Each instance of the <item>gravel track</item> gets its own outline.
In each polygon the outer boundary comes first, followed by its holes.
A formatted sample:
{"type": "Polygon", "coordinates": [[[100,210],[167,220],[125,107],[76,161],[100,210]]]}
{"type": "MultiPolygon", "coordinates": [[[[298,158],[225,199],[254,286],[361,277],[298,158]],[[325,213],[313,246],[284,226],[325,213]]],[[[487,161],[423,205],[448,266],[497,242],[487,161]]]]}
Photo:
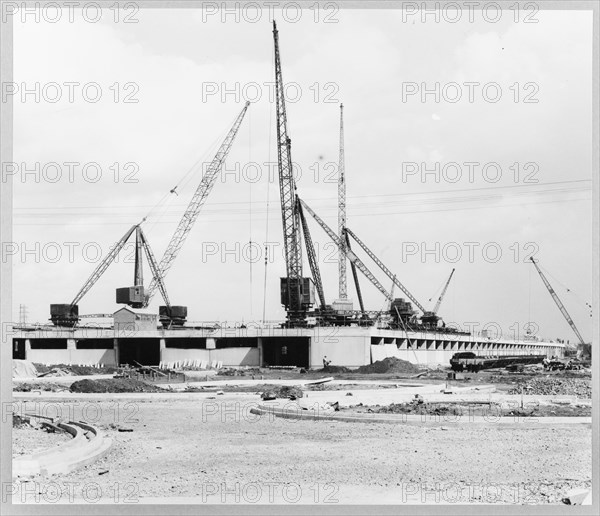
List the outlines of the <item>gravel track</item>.
{"type": "MultiPolygon", "coordinates": [[[[534,427],[518,424],[461,425],[451,426],[434,423],[417,425],[299,421],[252,415],[244,405],[233,403],[226,395],[217,400],[140,400],[117,414],[110,396],[99,404],[102,408],[100,420],[92,421],[114,439],[114,446],[106,457],[83,469],[50,480],[58,482],[98,483],[103,501],[110,502],[115,496],[115,483],[122,487],[118,499],[128,496],[132,501],[173,500],[182,497],[210,503],[241,503],[253,501],[257,488],[262,491],[257,503],[285,503],[295,499],[293,493],[284,491],[286,486],[298,486],[302,495],[299,503],[452,503],[457,501],[477,503],[559,503],[570,489],[591,486],[591,424],[534,427]],[[111,423],[134,431],[120,433],[111,423]]],[[[41,483],[49,480],[32,479],[41,483]]]]}

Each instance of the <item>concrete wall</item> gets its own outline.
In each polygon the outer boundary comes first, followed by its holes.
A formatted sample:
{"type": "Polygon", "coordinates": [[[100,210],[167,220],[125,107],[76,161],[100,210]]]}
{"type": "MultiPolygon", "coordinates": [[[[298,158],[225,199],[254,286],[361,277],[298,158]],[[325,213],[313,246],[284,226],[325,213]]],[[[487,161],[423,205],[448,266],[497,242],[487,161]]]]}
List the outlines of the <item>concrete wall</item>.
{"type": "Polygon", "coordinates": [[[112,366],[116,365],[115,349],[89,349],[85,350],[77,349],[33,349],[27,351],[27,359],[35,363],[50,364],[74,364],[93,365],[100,364],[112,366]]]}
{"type": "MultiPolygon", "coordinates": [[[[88,338],[149,338],[154,339],[189,338],[207,338],[207,348],[217,338],[249,337],[270,338],[302,337],[309,339],[309,363],[311,368],[321,368],[323,357],[327,356],[333,365],[357,367],[388,356],[394,356],[421,365],[448,365],[451,357],[455,352],[472,351],[481,355],[540,354],[564,356],[564,345],[548,342],[507,341],[501,342],[490,341],[478,335],[435,335],[418,332],[407,332],[396,330],[380,330],[373,328],[342,327],[338,328],[317,328],[311,329],[224,329],[220,331],[209,331],[189,329],[140,331],[133,335],[129,332],[120,333],[112,329],[96,329],[82,328],[68,330],[52,328],[27,332],[17,332],[14,337],[29,340],[49,338],[65,338],[68,342],[68,349],[45,349],[31,350],[26,348],[26,359],[44,363],[114,363],[114,350],[97,349],[81,350],[74,349],[76,340],[88,338]]],[[[227,348],[221,349],[161,348],[161,361],[168,362],[191,360],[222,361],[224,365],[237,366],[241,365],[258,366],[261,359],[260,348],[227,348]]]]}
{"type": "Polygon", "coordinates": [[[224,366],[234,366],[236,365],[257,367],[260,365],[259,358],[259,350],[255,347],[242,347],[238,348],[229,348],[210,350],[210,359],[213,360],[222,361],[224,366]]]}
{"type": "Polygon", "coordinates": [[[224,366],[246,366],[257,367],[260,365],[258,348],[242,347],[236,348],[214,349],[210,350],[189,348],[185,349],[181,348],[167,348],[161,349],[161,362],[172,362],[188,360],[205,360],[209,365],[214,361],[222,361],[224,366]]]}
{"type": "Polygon", "coordinates": [[[311,368],[323,368],[323,357],[326,356],[330,360],[332,365],[351,367],[358,367],[362,365],[369,364],[371,360],[370,353],[370,338],[368,334],[358,335],[345,335],[337,337],[336,335],[322,337],[322,336],[310,338],[310,348],[309,352],[311,368]]]}
{"type": "Polygon", "coordinates": [[[553,355],[563,356],[563,349],[552,345],[539,343],[528,344],[520,343],[502,343],[491,341],[445,340],[417,339],[395,338],[396,344],[377,344],[371,346],[371,356],[373,361],[380,360],[388,356],[394,356],[418,365],[442,365],[447,366],[453,353],[470,351],[482,356],[524,355],[535,354],[541,354],[549,357],[553,355]],[[398,345],[397,353],[393,348],[398,345]]]}

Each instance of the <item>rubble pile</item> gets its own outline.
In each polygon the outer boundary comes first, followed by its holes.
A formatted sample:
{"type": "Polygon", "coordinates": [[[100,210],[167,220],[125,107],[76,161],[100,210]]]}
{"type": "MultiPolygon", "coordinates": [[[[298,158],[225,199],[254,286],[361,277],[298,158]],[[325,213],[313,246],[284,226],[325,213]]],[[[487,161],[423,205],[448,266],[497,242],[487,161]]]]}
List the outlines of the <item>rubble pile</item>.
{"type": "Polygon", "coordinates": [[[349,373],[352,371],[348,368],[343,366],[328,365],[317,371],[317,372],[322,373],[349,373]]]}
{"type": "Polygon", "coordinates": [[[299,387],[295,386],[278,386],[272,385],[267,388],[262,392],[261,397],[263,400],[284,399],[292,399],[292,400],[303,397],[303,391],[299,387]]]}
{"type": "Polygon", "coordinates": [[[535,378],[519,384],[514,388],[509,390],[508,394],[552,395],[567,395],[576,396],[582,398],[591,398],[592,394],[591,381],[581,378],[565,378],[547,377],[545,378],[535,378]]]}
{"type": "Polygon", "coordinates": [[[47,391],[45,392],[59,392],[68,390],[67,386],[49,382],[18,382],[20,383],[13,382],[13,392],[47,391]]]}
{"type": "Polygon", "coordinates": [[[117,368],[113,366],[106,366],[78,365],[56,364],[49,366],[39,363],[35,363],[34,365],[37,371],[37,376],[41,377],[44,376],[64,376],[68,375],[83,376],[102,374],[112,374],[116,372],[117,368]]]}
{"type": "Polygon", "coordinates": [[[361,374],[369,374],[376,373],[380,374],[387,373],[416,373],[420,372],[419,368],[415,365],[407,361],[392,357],[388,357],[383,360],[377,361],[371,364],[360,367],[353,372],[361,374]]]}
{"type": "Polygon", "coordinates": [[[13,414],[13,428],[24,428],[28,427],[33,426],[31,423],[31,418],[27,417],[25,417],[15,414],[13,414]]]}
{"type": "Polygon", "coordinates": [[[46,372],[38,374],[38,377],[53,377],[68,376],[72,376],[72,373],[68,370],[62,368],[56,367],[55,367],[46,372]]]}
{"type": "MultiPolygon", "coordinates": [[[[377,405],[367,408],[367,413],[388,414],[406,414],[429,415],[441,416],[446,415],[462,415],[463,410],[459,407],[448,404],[434,403],[419,403],[413,402],[411,403],[392,403],[388,405],[382,406],[377,405]]],[[[351,407],[356,409],[357,406],[351,407]]]]}
{"type": "Polygon", "coordinates": [[[70,387],[70,392],[87,393],[108,393],[131,392],[164,392],[159,388],[146,382],[130,378],[113,378],[111,379],[104,379],[90,380],[86,379],[74,382],[70,387]]]}
{"type": "Polygon", "coordinates": [[[235,368],[225,368],[218,371],[216,375],[223,376],[249,376],[259,374],[261,374],[260,368],[249,368],[245,369],[235,368]]]}

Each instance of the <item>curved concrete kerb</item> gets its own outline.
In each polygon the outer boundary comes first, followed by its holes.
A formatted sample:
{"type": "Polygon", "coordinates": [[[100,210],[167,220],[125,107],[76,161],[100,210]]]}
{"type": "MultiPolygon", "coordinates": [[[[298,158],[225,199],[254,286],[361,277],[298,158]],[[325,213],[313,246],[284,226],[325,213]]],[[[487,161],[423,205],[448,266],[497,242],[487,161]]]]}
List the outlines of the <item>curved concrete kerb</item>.
{"type": "MultiPolygon", "coordinates": [[[[12,468],[12,474],[13,478],[25,476],[60,474],[68,473],[76,469],[92,463],[106,454],[112,445],[112,440],[100,434],[96,428],[84,422],[70,421],[66,423],[60,421],[56,424],[60,429],[70,434],[73,438],[67,443],[28,455],[13,459],[12,468]]],[[[28,416],[52,422],[52,418],[37,415],[28,416]]]]}

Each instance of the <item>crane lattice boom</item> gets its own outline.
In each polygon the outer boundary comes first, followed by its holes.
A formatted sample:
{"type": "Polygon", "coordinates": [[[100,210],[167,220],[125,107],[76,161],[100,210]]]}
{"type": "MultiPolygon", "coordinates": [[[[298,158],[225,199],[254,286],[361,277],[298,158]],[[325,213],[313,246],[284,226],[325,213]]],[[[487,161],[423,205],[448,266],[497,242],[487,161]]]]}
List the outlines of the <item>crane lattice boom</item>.
{"type": "Polygon", "coordinates": [[[134,286],[143,286],[143,273],[142,250],[143,246],[141,232],[141,228],[139,225],[136,229],[136,240],[135,255],[134,278],[134,286]]]}
{"type": "Polygon", "coordinates": [[[158,265],[155,257],[152,251],[148,241],[140,226],[138,229],[142,244],[144,248],[153,277],[152,281],[157,284],[162,296],[166,306],[170,309],[170,303],[164,283],[162,274],[158,265]]]}
{"type": "MultiPolygon", "coordinates": [[[[360,308],[362,313],[365,314],[365,310],[362,295],[361,289],[358,277],[355,263],[351,261],[350,264],[355,286],[360,308]]],[[[344,228],[344,235],[343,237],[345,241],[346,247],[345,246],[346,253],[351,250],[351,246],[350,239],[344,228]]]]}
{"type": "Polygon", "coordinates": [[[402,291],[422,312],[426,312],[424,308],[408,290],[397,278],[374,254],[350,229],[346,228],[347,233],[350,235],[369,256],[381,269],[402,291]]]}
{"type": "Polygon", "coordinates": [[[551,285],[545,276],[542,272],[534,258],[530,257],[531,261],[534,265],[544,284],[564,317],[567,321],[578,338],[581,344],[585,344],[584,340],[571,317],[551,285]]]}
{"type": "Polygon", "coordinates": [[[344,234],[344,230],[346,226],[346,193],[345,170],[344,130],[343,115],[343,104],[340,104],[340,130],[339,153],[338,176],[338,233],[340,245],[338,250],[339,278],[339,299],[347,299],[347,284],[346,261],[346,239],[344,234]]]}
{"type": "MultiPolygon", "coordinates": [[[[375,277],[358,257],[349,249],[347,249],[347,257],[354,264],[388,300],[393,299],[391,295],[375,277]]],[[[335,244],[339,247],[339,239],[335,232],[302,200],[300,198],[300,202],[303,208],[307,210],[328,235],[335,244]]]]}
{"type": "Polygon", "coordinates": [[[83,297],[93,286],[115,259],[134,232],[136,232],[136,253],[134,273],[134,279],[137,285],[142,285],[143,281],[141,253],[143,248],[145,252],[153,275],[153,280],[158,286],[166,305],[170,306],[167,292],[150,246],[140,225],[136,224],[130,228],[103,259],[75,297],[71,303],[71,306],[77,305],[83,297]]]}
{"type": "Polygon", "coordinates": [[[77,305],[83,297],[93,286],[115,259],[132,234],[138,226],[134,224],[112,248],[105,258],[101,261],[88,279],[75,297],[71,303],[71,306],[77,305]]]}
{"type": "MultiPolygon", "coordinates": [[[[220,170],[229,152],[250,103],[248,101],[238,116],[203,176],[201,181],[187,207],[158,266],[161,278],[165,277],[184,243],[217,179],[220,170]]],[[[144,307],[148,306],[157,288],[157,280],[153,279],[146,292],[144,307]]]]}
{"type": "Polygon", "coordinates": [[[455,269],[453,268],[449,277],[439,297],[433,310],[434,315],[435,313],[436,315],[438,311],[445,295],[451,280],[455,271],[455,269]]]}
{"type": "Polygon", "coordinates": [[[286,306],[289,320],[303,320],[303,307],[301,299],[300,282],[302,275],[302,251],[298,217],[296,211],[296,187],[293,173],[291,153],[291,140],[288,134],[286,109],[279,43],[278,32],[275,21],[273,21],[273,30],[275,61],[276,106],[278,165],[281,207],[283,227],[284,249],[286,264],[288,301],[286,306]]]}
{"type": "Polygon", "coordinates": [[[299,215],[303,231],[309,264],[322,309],[324,309],[326,305],[324,290],[317,259],[315,250],[309,228],[301,205],[298,198],[297,210],[299,215]]]}

